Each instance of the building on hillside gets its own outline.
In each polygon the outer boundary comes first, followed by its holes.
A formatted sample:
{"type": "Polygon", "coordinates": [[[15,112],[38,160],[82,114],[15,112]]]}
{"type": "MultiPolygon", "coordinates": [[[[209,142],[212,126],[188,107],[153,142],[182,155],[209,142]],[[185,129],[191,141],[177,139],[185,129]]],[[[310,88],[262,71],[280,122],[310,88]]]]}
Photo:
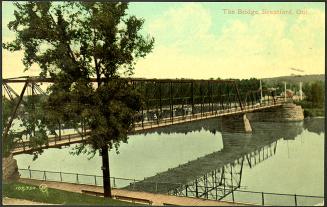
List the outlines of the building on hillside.
{"type": "MultiPolygon", "coordinates": [[[[301,96],[300,91],[296,91],[294,95],[293,96],[293,100],[297,100],[297,101],[301,100],[301,96]]],[[[302,100],[306,98],[305,94],[302,92],[302,100]]]]}
{"type": "MultiPolygon", "coordinates": [[[[294,92],[292,90],[288,89],[286,91],[286,98],[293,98],[294,94],[294,92]]],[[[284,97],[284,92],[282,92],[281,95],[281,97],[284,97]]]]}

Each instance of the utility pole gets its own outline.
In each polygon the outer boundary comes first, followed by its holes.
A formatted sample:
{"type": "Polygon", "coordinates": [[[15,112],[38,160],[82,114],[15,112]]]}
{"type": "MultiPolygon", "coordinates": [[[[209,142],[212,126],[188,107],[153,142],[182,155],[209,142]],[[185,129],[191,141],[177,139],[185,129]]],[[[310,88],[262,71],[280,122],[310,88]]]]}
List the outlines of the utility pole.
{"type": "Polygon", "coordinates": [[[303,97],[302,90],[302,83],[300,80],[299,87],[300,99],[302,102],[303,97]]]}
{"type": "Polygon", "coordinates": [[[263,98],[262,89],[262,82],[260,78],[260,103],[262,103],[262,96],[263,98]]]}
{"type": "Polygon", "coordinates": [[[284,100],[286,103],[286,80],[284,83],[284,100]]]}

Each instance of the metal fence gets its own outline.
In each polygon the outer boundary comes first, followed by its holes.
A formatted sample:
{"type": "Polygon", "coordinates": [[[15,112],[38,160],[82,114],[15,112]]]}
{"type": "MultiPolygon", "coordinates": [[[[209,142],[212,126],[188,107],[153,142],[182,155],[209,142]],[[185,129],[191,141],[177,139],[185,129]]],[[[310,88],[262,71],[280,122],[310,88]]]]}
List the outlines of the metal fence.
{"type": "MultiPolygon", "coordinates": [[[[230,195],[223,200],[242,203],[255,203],[260,204],[263,206],[277,205],[290,206],[310,206],[318,204],[323,203],[325,197],[321,196],[300,195],[294,194],[288,194],[264,192],[250,191],[237,189],[232,191],[230,195]]],[[[90,185],[101,186],[103,185],[103,177],[96,175],[91,175],[76,173],[61,172],[51,171],[46,171],[26,169],[19,169],[19,171],[21,178],[25,178],[38,180],[62,182],[69,183],[90,185]]],[[[136,191],[145,191],[155,193],[163,193],[168,188],[181,186],[183,185],[178,183],[160,182],[149,182],[142,180],[114,177],[110,178],[112,188],[125,188],[129,190],[136,191]],[[137,183],[142,183],[142,187],[146,186],[147,189],[140,188],[137,183]]],[[[215,198],[207,197],[211,200],[215,200],[215,198]]]]}
{"type": "MultiPolygon", "coordinates": [[[[181,123],[189,121],[198,120],[206,118],[211,118],[219,116],[225,114],[246,112],[263,107],[268,107],[284,103],[284,99],[276,96],[274,100],[273,97],[269,98],[269,96],[264,96],[261,103],[253,104],[249,103],[245,103],[242,108],[234,103],[232,107],[227,106],[226,108],[222,108],[215,110],[211,110],[209,106],[206,110],[201,110],[201,112],[193,114],[185,114],[177,116],[160,118],[154,119],[147,121],[135,122],[134,126],[134,130],[158,128],[157,127],[161,126],[166,126],[178,123],[181,123]]],[[[78,137],[80,142],[88,138],[90,129],[85,129],[84,133],[69,134],[57,136],[49,136],[46,143],[41,146],[48,147],[51,142],[56,146],[74,143],[78,137]]],[[[15,149],[21,148],[23,152],[27,151],[31,151],[32,149],[30,145],[30,141],[22,141],[15,143],[15,149]]]]}
{"type": "Polygon", "coordinates": [[[136,122],[134,125],[135,129],[140,128],[147,129],[156,128],[159,126],[170,125],[175,123],[184,122],[188,120],[196,120],[206,118],[210,118],[225,114],[234,113],[240,113],[249,111],[263,107],[267,107],[276,105],[284,103],[284,99],[277,97],[274,99],[271,97],[267,96],[263,98],[261,103],[253,104],[249,103],[245,103],[243,106],[243,110],[240,106],[235,105],[232,107],[228,107],[215,110],[211,110],[210,107],[198,113],[190,114],[186,114],[177,116],[160,118],[154,119],[148,121],[136,122]]]}
{"type": "MultiPolygon", "coordinates": [[[[52,171],[46,171],[26,169],[19,169],[20,177],[23,178],[48,181],[63,182],[67,183],[80,184],[100,186],[103,186],[103,176],[75,173],[66,172],[52,171]]],[[[111,185],[112,188],[125,188],[131,190],[140,191],[141,189],[139,183],[146,184],[148,191],[161,193],[160,189],[164,187],[170,186],[183,185],[181,184],[172,183],[164,182],[149,182],[142,180],[124,178],[114,177],[110,177],[111,185]]]]}
{"type": "Polygon", "coordinates": [[[259,201],[262,206],[272,206],[270,205],[276,206],[274,205],[281,206],[311,206],[319,204],[323,202],[325,197],[321,196],[302,195],[298,194],[289,194],[277,193],[263,192],[243,190],[236,189],[227,197],[223,200],[227,200],[235,202],[254,203],[259,203],[259,201]]]}

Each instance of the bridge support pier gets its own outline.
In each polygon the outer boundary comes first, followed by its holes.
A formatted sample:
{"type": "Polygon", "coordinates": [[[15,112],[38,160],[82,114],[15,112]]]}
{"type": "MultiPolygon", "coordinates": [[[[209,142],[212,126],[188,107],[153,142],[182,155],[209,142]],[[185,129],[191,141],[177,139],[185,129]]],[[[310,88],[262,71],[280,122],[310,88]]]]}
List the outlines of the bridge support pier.
{"type": "Polygon", "coordinates": [[[291,103],[287,103],[278,107],[270,108],[253,112],[249,113],[247,117],[250,121],[259,121],[278,122],[299,121],[302,121],[304,118],[303,110],[301,106],[291,103]]]}
{"type": "Polygon", "coordinates": [[[225,116],[221,118],[221,131],[224,132],[231,132],[250,133],[252,132],[252,128],[249,119],[247,118],[247,114],[234,114],[236,115],[225,116]]]}
{"type": "Polygon", "coordinates": [[[248,119],[246,115],[247,114],[243,114],[243,117],[244,129],[246,133],[251,133],[252,132],[252,128],[248,119]]]}

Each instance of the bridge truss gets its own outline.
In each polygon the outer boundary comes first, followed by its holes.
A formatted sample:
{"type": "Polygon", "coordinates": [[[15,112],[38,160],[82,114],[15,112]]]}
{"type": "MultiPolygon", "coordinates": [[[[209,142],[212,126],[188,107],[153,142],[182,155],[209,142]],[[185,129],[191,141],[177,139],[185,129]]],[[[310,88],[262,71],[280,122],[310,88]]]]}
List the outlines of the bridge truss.
{"type": "Polygon", "coordinates": [[[201,198],[208,199],[217,200],[221,200],[225,198],[230,195],[232,195],[232,199],[234,202],[234,191],[236,191],[242,187],[241,185],[242,175],[244,165],[248,166],[252,168],[262,162],[273,156],[276,153],[277,141],[269,144],[261,147],[251,152],[245,154],[232,162],[227,164],[196,179],[186,184],[180,185],[174,189],[170,190],[168,194],[177,196],[181,196],[201,198]]]}
{"type": "MultiPolygon", "coordinates": [[[[172,125],[177,118],[182,119],[207,116],[223,112],[238,111],[242,111],[258,105],[271,104],[276,104],[277,98],[274,91],[265,90],[261,92],[264,96],[260,97],[260,90],[243,91],[239,89],[235,80],[203,80],[181,79],[153,79],[129,78],[128,81],[135,88],[139,90],[144,100],[144,104],[141,110],[134,120],[135,128],[139,128],[144,129],[150,126],[157,125],[165,126],[169,121],[172,125]]],[[[3,135],[5,141],[7,137],[13,121],[17,116],[19,111],[19,107],[23,105],[27,105],[27,99],[23,97],[48,96],[47,92],[44,91],[40,85],[44,83],[50,84],[54,82],[52,78],[31,77],[21,77],[17,78],[3,79],[2,84],[5,94],[11,101],[13,109],[6,123],[3,135]],[[14,90],[11,84],[20,84],[25,84],[20,92],[14,90]]],[[[84,120],[81,120],[74,129],[77,131],[80,136],[85,137],[88,126],[86,124],[84,120]]],[[[60,120],[56,120],[58,130],[54,131],[55,137],[61,140],[61,130],[65,124],[60,120]]],[[[31,105],[32,109],[37,110],[34,100],[31,105]]],[[[91,82],[96,82],[96,79],[90,79],[91,82]]],[[[24,115],[32,115],[33,110],[30,110],[30,114],[24,115]]]]}

